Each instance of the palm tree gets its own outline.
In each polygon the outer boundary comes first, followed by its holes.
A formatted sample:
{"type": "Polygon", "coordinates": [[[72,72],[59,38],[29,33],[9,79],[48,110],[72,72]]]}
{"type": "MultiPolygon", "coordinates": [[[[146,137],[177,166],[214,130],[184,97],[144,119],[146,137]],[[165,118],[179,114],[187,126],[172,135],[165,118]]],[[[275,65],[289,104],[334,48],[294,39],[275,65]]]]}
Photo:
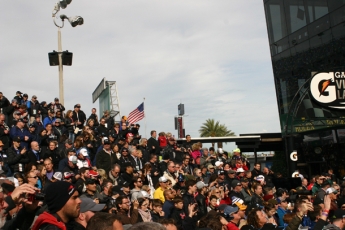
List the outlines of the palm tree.
{"type": "MultiPolygon", "coordinates": [[[[224,124],[220,124],[220,123],[218,120],[216,123],[214,119],[207,119],[205,123],[203,123],[199,130],[200,136],[203,137],[218,137],[235,136],[235,133],[230,130],[228,130],[226,126],[224,124]]],[[[218,148],[222,148],[223,147],[222,142],[218,142],[220,143],[217,143],[218,148]]],[[[214,147],[214,143],[212,143],[212,147],[214,147]]]]}

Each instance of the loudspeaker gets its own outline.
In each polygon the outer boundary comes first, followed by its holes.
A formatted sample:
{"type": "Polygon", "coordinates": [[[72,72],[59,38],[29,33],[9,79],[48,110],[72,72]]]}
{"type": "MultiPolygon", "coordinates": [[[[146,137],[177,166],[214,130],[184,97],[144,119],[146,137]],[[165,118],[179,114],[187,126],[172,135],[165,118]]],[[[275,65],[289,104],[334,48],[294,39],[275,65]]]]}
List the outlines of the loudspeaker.
{"type": "Polygon", "coordinates": [[[50,66],[58,66],[59,64],[58,51],[57,53],[54,49],[54,51],[50,53],[48,53],[49,62],[50,66]]]}
{"type": "Polygon", "coordinates": [[[73,65],[72,64],[73,53],[69,52],[68,53],[68,49],[67,51],[63,51],[62,54],[62,61],[63,65],[69,66],[73,65]]]}

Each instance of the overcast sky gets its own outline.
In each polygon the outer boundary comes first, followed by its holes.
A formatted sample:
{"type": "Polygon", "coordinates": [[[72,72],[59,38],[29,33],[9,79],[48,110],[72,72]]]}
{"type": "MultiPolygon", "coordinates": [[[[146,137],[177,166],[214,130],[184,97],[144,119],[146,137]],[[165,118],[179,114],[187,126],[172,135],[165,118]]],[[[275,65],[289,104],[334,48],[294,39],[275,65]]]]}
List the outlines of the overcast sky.
{"type": "MultiPolygon", "coordinates": [[[[65,109],[72,109],[74,104],[79,103],[88,117],[92,107],[98,108],[98,101],[92,105],[92,93],[104,76],[108,80],[117,82],[121,115],[126,115],[134,109],[146,98],[145,106],[147,133],[152,129],[178,134],[174,129],[174,117],[177,113],[177,105],[181,102],[185,104],[186,116],[184,122],[186,133],[195,137],[199,136],[199,128],[206,119],[211,118],[218,120],[236,134],[268,132],[280,132],[280,128],[268,42],[263,4],[261,0],[244,1],[210,0],[166,1],[162,0],[92,1],[73,0],[69,6],[60,12],[68,16],[81,15],[84,19],[84,25],[73,28],[67,23],[62,30],[62,48],[73,53],[73,65],[64,67],[65,109]]],[[[47,53],[57,49],[57,28],[53,23],[51,16],[55,0],[35,1],[14,0],[2,2],[0,48],[0,62],[1,90],[10,100],[18,89],[31,97],[35,93],[40,101],[44,100],[50,102],[59,95],[58,84],[58,67],[49,66],[47,53]]],[[[146,129],[144,120],[139,122],[142,126],[141,134],[146,129]]],[[[227,144],[224,149],[231,150],[235,145],[227,144]]]]}

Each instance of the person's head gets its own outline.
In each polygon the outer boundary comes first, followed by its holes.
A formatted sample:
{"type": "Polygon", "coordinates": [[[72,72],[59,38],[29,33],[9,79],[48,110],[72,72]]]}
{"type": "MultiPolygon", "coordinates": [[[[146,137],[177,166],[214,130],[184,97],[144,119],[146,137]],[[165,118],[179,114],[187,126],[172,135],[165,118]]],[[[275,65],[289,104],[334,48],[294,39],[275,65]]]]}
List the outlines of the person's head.
{"type": "Polygon", "coordinates": [[[261,164],[259,163],[255,163],[254,168],[259,171],[260,171],[261,167],[261,164]]]}
{"type": "Polygon", "coordinates": [[[82,202],[81,203],[80,208],[80,212],[79,216],[74,220],[77,222],[85,227],[86,227],[91,218],[95,215],[95,213],[100,211],[104,208],[105,204],[96,204],[91,198],[83,197],[84,198],[80,198],[82,202]]]}
{"type": "Polygon", "coordinates": [[[231,184],[231,185],[233,189],[233,191],[237,192],[238,193],[242,191],[242,184],[241,182],[237,180],[233,180],[231,184]]]}
{"type": "Polygon", "coordinates": [[[280,207],[285,210],[287,209],[288,205],[288,204],[287,200],[280,200],[278,203],[279,207],[280,207]]]}
{"type": "Polygon", "coordinates": [[[148,200],[150,199],[138,198],[139,205],[139,209],[141,209],[143,211],[147,211],[149,206],[150,201],[148,200]]]}
{"type": "Polygon", "coordinates": [[[26,174],[26,179],[27,183],[33,186],[35,186],[36,185],[38,180],[38,177],[36,173],[37,172],[29,171],[26,174]]]}
{"type": "Polygon", "coordinates": [[[274,216],[275,212],[276,214],[276,209],[274,204],[273,203],[269,203],[264,206],[264,210],[267,216],[270,217],[274,216]]]}
{"type": "Polygon", "coordinates": [[[49,149],[51,150],[55,150],[57,147],[57,143],[58,145],[57,141],[50,141],[49,144],[49,149]]]}
{"type": "Polygon", "coordinates": [[[58,181],[48,186],[45,192],[45,201],[47,205],[49,210],[51,214],[57,213],[63,222],[67,223],[68,221],[73,219],[79,216],[81,200],[80,200],[78,191],[72,184],[64,181],[58,181]]]}
{"type": "Polygon", "coordinates": [[[183,163],[184,165],[188,165],[190,160],[190,156],[185,156],[184,160],[183,158],[183,163]]]}
{"type": "Polygon", "coordinates": [[[72,110],[68,110],[66,113],[65,117],[68,118],[72,118],[73,114],[72,110]]]}
{"type": "Polygon", "coordinates": [[[17,122],[16,126],[20,129],[23,129],[25,125],[24,120],[22,119],[18,119],[17,122]]]}
{"type": "Polygon", "coordinates": [[[159,199],[153,199],[152,202],[152,208],[154,212],[159,213],[162,211],[163,202],[159,199]]]}
{"type": "Polygon", "coordinates": [[[157,134],[155,130],[152,130],[150,133],[151,137],[156,138],[157,134]]]}
{"type": "Polygon", "coordinates": [[[143,179],[142,181],[141,177],[134,176],[132,180],[135,188],[137,189],[141,189],[143,185],[143,179]]]}
{"type": "Polygon", "coordinates": [[[251,210],[248,215],[247,218],[247,224],[250,225],[251,225],[260,230],[267,221],[266,216],[264,214],[260,209],[256,208],[252,210],[251,210]]]}
{"type": "Polygon", "coordinates": [[[78,111],[79,113],[81,106],[80,104],[76,104],[75,106],[74,104],[74,109],[77,113],[78,111]]]}
{"type": "Polygon", "coordinates": [[[151,154],[150,157],[150,162],[153,163],[157,162],[157,155],[153,154],[151,154]]]}
{"type": "Polygon", "coordinates": [[[85,183],[86,191],[92,193],[92,194],[96,192],[97,190],[96,180],[89,178],[87,179],[86,179],[85,183]]]}
{"type": "Polygon", "coordinates": [[[186,141],[189,142],[191,141],[191,136],[190,135],[186,135],[186,141]]]}
{"type": "Polygon", "coordinates": [[[127,157],[129,153],[127,148],[122,148],[121,150],[121,154],[123,157],[127,157]]]}
{"type": "Polygon", "coordinates": [[[172,191],[174,190],[168,189],[164,191],[163,194],[165,198],[165,200],[173,200],[175,198],[176,194],[175,192],[172,191]]]}
{"type": "Polygon", "coordinates": [[[257,195],[261,195],[263,190],[261,185],[259,184],[255,184],[253,187],[254,191],[257,195]]]}
{"type": "Polygon", "coordinates": [[[102,212],[96,212],[92,218],[88,221],[87,225],[86,230],[112,230],[114,229],[119,230],[123,230],[123,227],[122,222],[118,216],[113,214],[102,212]]]}
{"type": "Polygon", "coordinates": [[[213,208],[214,208],[218,205],[217,204],[218,197],[214,195],[211,195],[209,199],[209,205],[213,208]]]}
{"type": "Polygon", "coordinates": [[[14,178],[16,178],[18,182],[18,184],[19,186],[23,184],[25,179],[24,178],[22,174],[20,173],[15,173],[14,176],[14,178]]]}
{"type": "Polygon", "coordinates": [[[197,190],[196,183],[196,181],[194,180],[190,180],[186,181],[185,185],[188,192],[188,193],[193,195],[197,190]]]}
{"type": "Polygon", "coordinates": [[[320,185],[322,185],[325,179],[323,176],[320,176],[318,175],[314,178],[316,179],[316,183],[320,185]]]}
{"type": "Polygon", "coordinates": [[[308,180],[305,178],[303,178],[302,181],[302,185],[306,187],[307,185],[308,187],[308,180]]]}
{"type": "Polygon", "coordinates": [[[276,192],[276,196],[284,200],[286,199],[288,195],[287,190],[282,188],[278,188],[276,192]]]}
{"type": "Polygon", "coordinates": [[[116,164],[114,164],[111,171],[112,176],[116,178],[119,177],[120,173],[120,165],[116,164]]]}
{"type": "Polygon", "coordinates": [[[175,163],[173,161],[169,161],[167,165],[168,171],[171,173],[175,173],[176,171],[175,167],[175,163]]]}
{"type": "Polygon", "coordinates": [[[123,210],[128,211],[130,207],[130,203],[129,199],[125,196],[118,196],[120,197],[116,198],[116,204],[117,208],[123,210]]]}
{"type": "Polygon", "coordinates": [[[211,197],[213,195],[217,197],[219,200],[221,197],[221,190],[218,188],[216,188],[212,190],[211,193],[211,197]]]}
{"type": "Polygon", "coordinates": [[[53,164],[51,159],[48,158],[44,160],[44,165],[46,169],[47,172],[51,172],[53,169],[53,164]]]}
{"type": "Polygon", "coordinates": [[[176,198],[172,201],[174,202],[174,207],[179,210],[182,210],[183,208],[183,200],[180,198],[176,198]]]}
{"type": "Polygon", "coordinates": [[[159,178],[159,187],[161,187],[164,191],[167,187],[167,183],[168,181],[166,177],[163,176],[159,178]]]}
{"type": "Polygon", "coordinates": [[[31,143],[31,149],[35,151],[39,151],[40,147],[38,143],[39,142],[33,141],[31,143]]]}
{"type": "Polygon", "coordinates": [[[83,168],[80,168],[79,173],[80,171],[81,179],[82,177],[85,181],[87,178],[90,178],[90,172],[89,168],[85,167],[81,167],[83,168]]]}
{"type": "Polygon", "coordinates": [[[344,229],[345,225],[345,211],[341,209],[337,209],[336,211],[335,209],[333,216],[331,218],[331,223],[341,229],[344,229]]]}

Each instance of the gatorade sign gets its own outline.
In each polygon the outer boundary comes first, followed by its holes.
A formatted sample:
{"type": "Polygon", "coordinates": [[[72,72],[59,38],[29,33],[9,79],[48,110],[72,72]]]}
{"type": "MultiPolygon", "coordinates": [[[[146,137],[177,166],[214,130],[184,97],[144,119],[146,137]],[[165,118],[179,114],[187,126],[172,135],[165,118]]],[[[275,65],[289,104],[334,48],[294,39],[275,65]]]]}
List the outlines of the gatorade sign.
{"type": "Polygon", "coordinates": [[[310,91],[312,96],[314,100],[322,105],[322,106],[334,109],[345,109],[345,72],[322,72],[314,75],[310,83],[310,91]]]}

